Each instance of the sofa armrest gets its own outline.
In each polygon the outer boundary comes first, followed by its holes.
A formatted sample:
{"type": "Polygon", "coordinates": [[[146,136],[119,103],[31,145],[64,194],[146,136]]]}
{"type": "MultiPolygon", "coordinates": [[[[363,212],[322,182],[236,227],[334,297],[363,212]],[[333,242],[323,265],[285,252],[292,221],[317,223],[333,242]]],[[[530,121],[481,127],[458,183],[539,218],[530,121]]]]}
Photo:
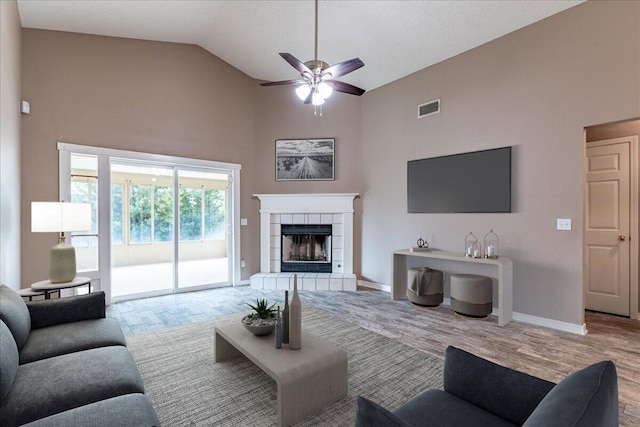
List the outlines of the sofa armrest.
{"type": "Polygon", "coordinates": [[[31,328],[34,329],[66,323],[92,319],[106,318],[106,311],[105,296],[104,292],[94,292],[86,295],[67,297],[55,299],[35,301],[28,302],[27,305],[31,318],[31,328]]]}
{"type": "Polygon", "coordinates": [[[519,425],[523,424],[545,396],[555,385],[554,383],[496,364],[454,347],[449,346],[446,351],[444,374],[444,390],[472,404],[519,425]]]}

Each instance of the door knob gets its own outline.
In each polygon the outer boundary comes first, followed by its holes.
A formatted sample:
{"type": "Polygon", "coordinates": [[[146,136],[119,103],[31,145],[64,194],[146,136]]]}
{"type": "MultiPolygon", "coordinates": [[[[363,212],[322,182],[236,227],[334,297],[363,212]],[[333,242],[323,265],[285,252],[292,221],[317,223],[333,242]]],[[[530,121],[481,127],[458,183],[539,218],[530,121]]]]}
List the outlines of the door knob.
{"type": "Polygon", "coordinates": [[[626,241],[626,236],[624,235],[619,235],[618,238],[619,241],[626,241]]]}

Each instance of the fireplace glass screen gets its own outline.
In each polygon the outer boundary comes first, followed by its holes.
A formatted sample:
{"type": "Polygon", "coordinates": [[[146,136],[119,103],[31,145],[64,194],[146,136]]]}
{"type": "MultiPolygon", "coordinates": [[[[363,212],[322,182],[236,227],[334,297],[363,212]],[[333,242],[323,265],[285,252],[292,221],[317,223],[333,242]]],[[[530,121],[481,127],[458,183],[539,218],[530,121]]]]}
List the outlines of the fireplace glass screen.
{"type": "Polygon", "coordinates": [[[282,236],[281,271],[286,272],[331,272],[331,241],[332,225],[282,225],[281,232],[282,236]]]}

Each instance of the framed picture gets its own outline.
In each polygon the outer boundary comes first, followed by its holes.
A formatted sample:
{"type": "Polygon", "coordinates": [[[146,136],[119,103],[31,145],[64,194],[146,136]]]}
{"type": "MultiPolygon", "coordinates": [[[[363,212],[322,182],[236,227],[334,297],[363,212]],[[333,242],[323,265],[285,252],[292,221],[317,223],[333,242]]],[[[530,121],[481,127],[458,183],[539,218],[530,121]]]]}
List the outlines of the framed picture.
{"type": "Polygon", "coordinates": [[[334,180],[334,149],[335,139],[306,139],[284,140],[276,140],[276,181],[321,180],[334,180]]]}

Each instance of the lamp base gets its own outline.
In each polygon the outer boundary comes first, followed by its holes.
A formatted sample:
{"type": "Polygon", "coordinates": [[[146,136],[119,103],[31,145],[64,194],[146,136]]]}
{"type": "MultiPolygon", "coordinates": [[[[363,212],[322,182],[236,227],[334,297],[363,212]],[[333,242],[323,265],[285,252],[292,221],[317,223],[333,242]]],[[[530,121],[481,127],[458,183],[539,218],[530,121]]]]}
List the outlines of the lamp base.
{"type": "Polygon", "coordinates": [[[51,247],[50,254],[49,280],[53,283],[60,283],[71,282],[76,276],[76,260],[75,249],[72,245],[62,242],[51,247]]]}

